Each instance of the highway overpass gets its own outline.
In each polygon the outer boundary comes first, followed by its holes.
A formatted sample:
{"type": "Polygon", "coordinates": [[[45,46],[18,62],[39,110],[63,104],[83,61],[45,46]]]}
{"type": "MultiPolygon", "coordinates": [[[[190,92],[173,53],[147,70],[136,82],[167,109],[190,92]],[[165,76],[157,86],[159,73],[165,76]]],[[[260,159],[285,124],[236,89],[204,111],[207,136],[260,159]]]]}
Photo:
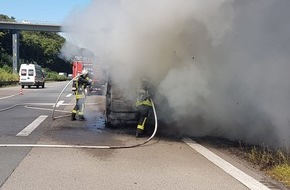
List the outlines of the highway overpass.
{"type": "Polygon", "coordinates": [[[35,31],[54,32],[61,32],[61,27],[60,25],[46,24],[27,23],[11,22],[6,22],[0,21],[0,30],[10,30],[12,33],[12,38],[13,58],[13,73],[18,73],[17,68],[19,60],[19,31],[35,31]]]}

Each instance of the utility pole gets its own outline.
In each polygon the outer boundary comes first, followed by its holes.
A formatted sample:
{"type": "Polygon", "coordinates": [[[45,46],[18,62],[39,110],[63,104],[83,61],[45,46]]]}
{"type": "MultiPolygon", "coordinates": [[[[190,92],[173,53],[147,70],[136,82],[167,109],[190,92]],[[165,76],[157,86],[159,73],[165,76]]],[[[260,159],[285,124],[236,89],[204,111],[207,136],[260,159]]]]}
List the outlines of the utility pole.
{"type": "Polygon", "coordinates": [[[13,73],[17,74],[18,72],[19,55],[19,30],[12,30],[12,37],[13,53],[13,73]]]}

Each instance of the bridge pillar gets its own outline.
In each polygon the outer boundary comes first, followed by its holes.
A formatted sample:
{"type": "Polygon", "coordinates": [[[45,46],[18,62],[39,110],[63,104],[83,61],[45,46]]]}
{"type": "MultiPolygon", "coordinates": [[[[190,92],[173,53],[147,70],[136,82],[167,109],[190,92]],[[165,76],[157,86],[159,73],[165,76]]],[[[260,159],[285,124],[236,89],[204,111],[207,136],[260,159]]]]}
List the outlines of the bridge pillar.
{"type": "Polygon", "coordinates": [[[12,30],[12,37],[13,53],[13,73],[18,73],[18,69],[19,57],[19,30],[12,30]]]}

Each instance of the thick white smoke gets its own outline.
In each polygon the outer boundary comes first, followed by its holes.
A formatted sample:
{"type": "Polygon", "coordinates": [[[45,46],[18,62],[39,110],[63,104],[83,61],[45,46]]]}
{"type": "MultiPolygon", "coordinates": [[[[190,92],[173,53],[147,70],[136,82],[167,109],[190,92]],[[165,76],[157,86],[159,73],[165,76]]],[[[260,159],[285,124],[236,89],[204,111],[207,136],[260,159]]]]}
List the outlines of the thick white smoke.
{"type": "MultiPolygon", "coordinates": [[[[100,62],[108,66],[112,75],[125,88],[129,88],[138,77],[146,75],[150,77],[160,95],[166,98],[165,105],[160,105],[160,116],[165,123],[178,129],[181,134],[198,136],[209,135],[216,135],[233,139],[238,139],[277,146],[290,145],[290,68],[289,57],[290,43],[289,0],[253,0],[249,1],[227,0],[120,0],[95,0],[84,10],[80,10],[71,14],[68,18],[71,24],[64,26],[63,31],[67,32],[68,40],[94,52],[100,62]]],[[[65,58],[72,54],[67,46],[64,51],[65,58]]]]}

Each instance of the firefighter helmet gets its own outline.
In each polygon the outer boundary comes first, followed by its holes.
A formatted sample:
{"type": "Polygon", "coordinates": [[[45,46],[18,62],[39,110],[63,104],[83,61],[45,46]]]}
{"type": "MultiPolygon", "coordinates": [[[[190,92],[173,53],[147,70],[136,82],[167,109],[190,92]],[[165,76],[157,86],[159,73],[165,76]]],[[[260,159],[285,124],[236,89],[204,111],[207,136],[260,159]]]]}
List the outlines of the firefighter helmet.
{"type": "Polygon", "coordinates": [[[150,82],[149,83],[149,78],[145,77],[144,76],[141,80],[140,88],[145,90],[145,91],[149,90],[150,82]]]}

